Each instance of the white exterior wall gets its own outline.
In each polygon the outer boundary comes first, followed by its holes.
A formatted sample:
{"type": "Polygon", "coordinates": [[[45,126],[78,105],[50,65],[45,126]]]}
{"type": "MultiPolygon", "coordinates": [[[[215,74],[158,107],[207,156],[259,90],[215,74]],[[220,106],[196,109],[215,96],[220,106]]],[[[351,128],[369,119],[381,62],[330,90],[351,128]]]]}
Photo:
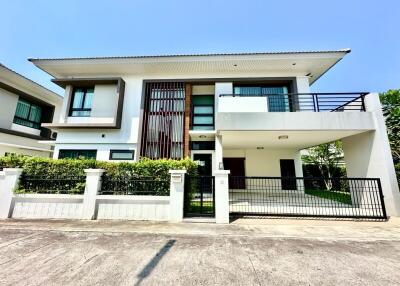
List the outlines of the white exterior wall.
{"type": "MultiPolygon", "coordinates": [[[[112,144],[106,143],[104,144],[57,144],[55,147],[53,157],[55,159],[57,159],[59,155],[59,150],[66,150],[70,149],[74,150],[79,149],[84,149],[97,150],[97,154],[96,159],[100,161],[109,161],[110,150],[134,150],[134,160],[137,160],[138,156],[137,151],[137,144],[112,144]]],[[[117,160],[116,162],[121,162],[121,160],[117,160]]]]}
{"type": "Polygon", "coordinates": [[[4,133],[0,133],[0,156],[2,156],[6,153],[13,153],[32,156],[47,157],[51,157],[52,151],[50,146],[45,144],[38,143],[37,140],[4,133]]]}
{"type": "Polygon", "coordinates": [[[15,113],[18,100],[18,96],[14,94],[0,88],[0,102],[1,100],[0,109],[0,128],[9,129],[10,129],[12,124],[15,113]]]}
{"type": "Polygon", "coordinates": [[[376,130],[352,136],[342,139],[347,173],[347,177],[366,178],[380,178],[386,207],[388,215],[396,216],[400,216],[400,195],[388,139],[387,132],[382,112],[378,94],[368,94],[365,100],[366,110],[372,113],[374,117],[374,122],[376,130]]]}
{"type": "Polygon", "coordinates": [[[238,157],[245,158],[245,176],[258,176],[279,177],[281,176],[280,167],[280,159],[293,159],[295,163],[295,171],[297,177],[302,177],[303,175],[301,158],[300,151],[293,149],[266,149],[262,150],[246,149],[231,149],[225,150],[224,148],[223,153],[223,157],[226,158],[232,157],[230,158],[238,157]]]}

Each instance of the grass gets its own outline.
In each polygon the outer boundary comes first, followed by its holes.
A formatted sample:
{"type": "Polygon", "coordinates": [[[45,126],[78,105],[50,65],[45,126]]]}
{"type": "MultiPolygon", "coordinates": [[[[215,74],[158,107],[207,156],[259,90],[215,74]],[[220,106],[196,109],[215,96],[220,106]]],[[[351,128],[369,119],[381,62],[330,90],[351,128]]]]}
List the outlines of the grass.
{"type": "MultiPolygon", "coordinates": [[[[200,201],[192,201],[190,202],[189,211],[191,213],[200,213],[201,210],[201,206],[200,201]]],[[[203,202],[203,207],[202,212],[205,213],[212,213],[213,211],[213,206],[211,202],[203,202]]]]}
{"type": "Polygon", "coordinates": [[[306,194],[311,195],[322,198],[331,200],[350,205],[352,205],[351,195],[348,193],[333,191],[324,190],[312,189],[306,189],[305,192],[306,194]]]}

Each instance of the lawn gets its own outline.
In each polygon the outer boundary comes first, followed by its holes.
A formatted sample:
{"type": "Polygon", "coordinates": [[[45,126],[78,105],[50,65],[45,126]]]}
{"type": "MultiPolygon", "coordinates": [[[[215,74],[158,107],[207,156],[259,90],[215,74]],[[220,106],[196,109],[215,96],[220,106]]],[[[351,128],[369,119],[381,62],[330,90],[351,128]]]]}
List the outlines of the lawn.
{"type": "MultiPolygon", "coordinates": [[[[190,204],[188,212],[191,213],[193,213],[200,214],[201,208],[201,206],[200,201],[191,201],[190,204]]],[[[202,213],[205,214],[212,214],[213,212],[213,203],[209,201],[203,201],[203,206],[202,213]]]]}
{"type": "Polygon", "coordinates": [[[311,195],[322,198],[331,200],[350,205],[352,205],[351,197],[352,196],[348,193],[333,191],[314,189],[306,189],[305,192],[306,194],[311,195]]]}

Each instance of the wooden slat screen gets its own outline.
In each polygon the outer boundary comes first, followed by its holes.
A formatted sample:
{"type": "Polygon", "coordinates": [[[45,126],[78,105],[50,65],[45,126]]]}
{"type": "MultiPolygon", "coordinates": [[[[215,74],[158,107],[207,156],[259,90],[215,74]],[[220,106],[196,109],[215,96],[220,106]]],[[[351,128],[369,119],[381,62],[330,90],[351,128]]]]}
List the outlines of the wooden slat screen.
{"type": "Polygon", "coordinates": [[[181,82],[156,82],[152,83],[146,83],[145,88],[145,95],[142,132],[141,147],[140,153],[141,157],[146,157],[152,159],[166,158],[179,159],[183,158],[184,152],[184,125],[185,103],[185,85],[181,82]]]}

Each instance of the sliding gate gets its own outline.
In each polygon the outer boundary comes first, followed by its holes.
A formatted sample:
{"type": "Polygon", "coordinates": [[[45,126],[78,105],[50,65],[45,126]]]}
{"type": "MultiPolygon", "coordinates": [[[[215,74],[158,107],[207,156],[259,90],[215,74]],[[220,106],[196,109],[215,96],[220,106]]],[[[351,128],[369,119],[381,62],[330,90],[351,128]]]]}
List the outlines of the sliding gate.
{"type": "Polygon", "coordinates": [[[186,175],[185,178],[184,201],[184,217],[215,217],[215,206],[214,202],[215,196],[215,176],[192,176],[186,175]]]}
{"type": "Polygon", "coordinates": [[[276,216],[309,217],[350,218],[371,219],[387,219],[380,179],[350,178],[297,178],[275,177],[252,177],[230,176],[229,204],[230,214],[233,216],[276,216]],[[236,185],[241,185],[243,189],[236,189],[236,185]]]}

